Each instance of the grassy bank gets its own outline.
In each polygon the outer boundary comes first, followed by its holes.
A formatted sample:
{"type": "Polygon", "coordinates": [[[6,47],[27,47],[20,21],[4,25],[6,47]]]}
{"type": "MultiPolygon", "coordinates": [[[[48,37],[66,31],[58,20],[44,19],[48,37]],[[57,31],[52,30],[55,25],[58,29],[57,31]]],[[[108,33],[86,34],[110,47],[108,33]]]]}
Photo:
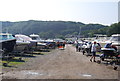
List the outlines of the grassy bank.
{"type": "Polygon", "coordinates": [[[21,56],[16,56],[12,59],[8,61],[8,59],[2,59],[4,60],[0,59],[0,66],[1,66],[3,67],[0,67],[0,69],[3,68],[1,69],[8,68],[14,68],[25,63],[30,60],[32,59],[30,58],[34,58],[40,55],[47,55],[49,53],[47,52],[42,52],[36,51],[31,54],[25,54],[21,56]],[[2,66],[4,65],[2,64],[7,63],[7,66],[2,66]],[[21,58],[23,59],[20,59],[21,58]]]}

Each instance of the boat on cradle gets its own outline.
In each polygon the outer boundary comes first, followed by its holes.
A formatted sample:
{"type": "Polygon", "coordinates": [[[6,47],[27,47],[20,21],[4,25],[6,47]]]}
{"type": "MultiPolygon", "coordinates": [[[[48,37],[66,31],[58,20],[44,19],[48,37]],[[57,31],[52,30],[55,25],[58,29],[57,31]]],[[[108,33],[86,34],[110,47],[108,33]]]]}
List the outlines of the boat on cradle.
{"type": "Polygon", "coordinates": [[[30,41],[39,42],[40,42],[41,39],[40,39],[39,35],[35,34],[30,34],[32,35],[29,35],[32,40],[30,41]]]}
{"type": "Polygon", "coordinates": [[[46,43],[48,48],[53,49],[55,49],[56,45],[56,41],[55,43],[54,39],[48,39],[43,42],[46,43]]]}
{"type": "Polygon", "coordinates": [[[120,52],[120,34],[113,34],[109,40],[108,39],[107,43],[112,43],[112,45],[116,46],[119,52],[120,52]]]}
{"type": "Polygon", "coordinates": [[[16,39],[15,38],[12,34],[8,33],[0,33],[0,54],[3,54],[3,56],[7,54],[8,53],[12,52],[16,43],[16,39]]]}
{"type": "Polygon", "coordinates": [[[100,43],[101,47],[105,47],[104,46],[110,38],[111,37],[107,37],[107,35],[96,34],[96,37],[93,42],[96,41],[98,43],[100,43]]]}
{"type": "Polygon", "coordinates": [[[16,40],[16,44],[14,50],[17,52],[24,52],[25,48],[32,42],[29,41],[33,40],[31,38],[25,35],[20,34],[16,34],[15,36],[16,40]]]}
{"type": "Polygon", "coordinates": [[[39,50],[43,48],[46,48],[47,47],[47,43],[45,43],[45,40],[41,40],[39,35],[35,34],[31,34],[30,37],[32,40],[30,41],[38,43],[37,44],[37,48],[35,49],[39,50]]]}

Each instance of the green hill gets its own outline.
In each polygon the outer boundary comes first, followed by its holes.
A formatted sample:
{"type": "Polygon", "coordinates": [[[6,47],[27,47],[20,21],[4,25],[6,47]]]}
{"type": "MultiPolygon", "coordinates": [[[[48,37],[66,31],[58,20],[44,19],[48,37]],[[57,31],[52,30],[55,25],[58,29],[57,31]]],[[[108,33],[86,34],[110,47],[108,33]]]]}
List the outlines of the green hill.
{"type": "Polygon", "coordinates": [[[100,24],[85,24],[80,22],[64,21],[42,21],[30,20],[28,21],[12,22],[2,22],[2,28],[3,32],[7,31],[7,29],[9,33],[16,34],[20,33],[24,34],[29,35],[33,33],[35,34],[39,34],[41,36],[39,37],[45,38],[49,38],[64,37],[69,35],[73,35],[74,36],[79,34],[79,31],[81,35],[88,36],[91,34],[94,34],[90,32],[94,32],[92,31],[97,30],[103,28],[104,28],[108,27],[100,24]],[[81,28],[81,32],[80,30],[81,28]]]}

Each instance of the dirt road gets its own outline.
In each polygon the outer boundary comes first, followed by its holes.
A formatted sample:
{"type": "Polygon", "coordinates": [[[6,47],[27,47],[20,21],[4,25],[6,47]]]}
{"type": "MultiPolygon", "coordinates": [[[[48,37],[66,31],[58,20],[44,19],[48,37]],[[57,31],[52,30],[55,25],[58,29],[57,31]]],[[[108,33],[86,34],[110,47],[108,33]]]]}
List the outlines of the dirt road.
{"type": "Polygon", "coordinates": [[[29,61],[15,69],[10,70],[12,71],[5,72],[4,71],[3,78],[24,79],[117,79],[118,77],[118,71],[112,70],[114,69],[110,66],[107,66],[103,64],[98,64],[94,62],[91,62],[89,61],[90,57],[85,57],[87,56],[82,55],[82,53],[78,52],[75,51],[75,47],[74,47],[71,45],[66,45],[65,50],[62,50],[56,49],[50,52],[46,55],[42,55],[38,56],[35,58],[33,58],[29,61]]]}

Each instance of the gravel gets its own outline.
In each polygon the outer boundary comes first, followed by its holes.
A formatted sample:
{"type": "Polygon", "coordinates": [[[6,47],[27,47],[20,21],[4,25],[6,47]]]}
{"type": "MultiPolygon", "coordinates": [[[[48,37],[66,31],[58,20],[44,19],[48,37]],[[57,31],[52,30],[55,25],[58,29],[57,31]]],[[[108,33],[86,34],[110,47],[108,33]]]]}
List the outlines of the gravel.
{"type": "MultiPolygon", "coordinates": [[[[17,66],[17,68],[7,68],[3,69],[3,73],[2,75],[4,79],[37,79],[117,79],[118,77],[118,71],[114,70],[113,69],[111,65],[106,66],[105,64],[98,64],[94,62],[91,62],[89,61],[90,57],[87,57],[80,52],[76,52],[74,47],[71,45],[66,45],[65,50],[56,49],[51,51],[52,52],[48,52],[48,54],[44,55],[39,55],[34,58],[32,58],[28,61],[21,65],[17,66]]],[[[97,59],[99,59],[98,57],[97,59]]]]}

